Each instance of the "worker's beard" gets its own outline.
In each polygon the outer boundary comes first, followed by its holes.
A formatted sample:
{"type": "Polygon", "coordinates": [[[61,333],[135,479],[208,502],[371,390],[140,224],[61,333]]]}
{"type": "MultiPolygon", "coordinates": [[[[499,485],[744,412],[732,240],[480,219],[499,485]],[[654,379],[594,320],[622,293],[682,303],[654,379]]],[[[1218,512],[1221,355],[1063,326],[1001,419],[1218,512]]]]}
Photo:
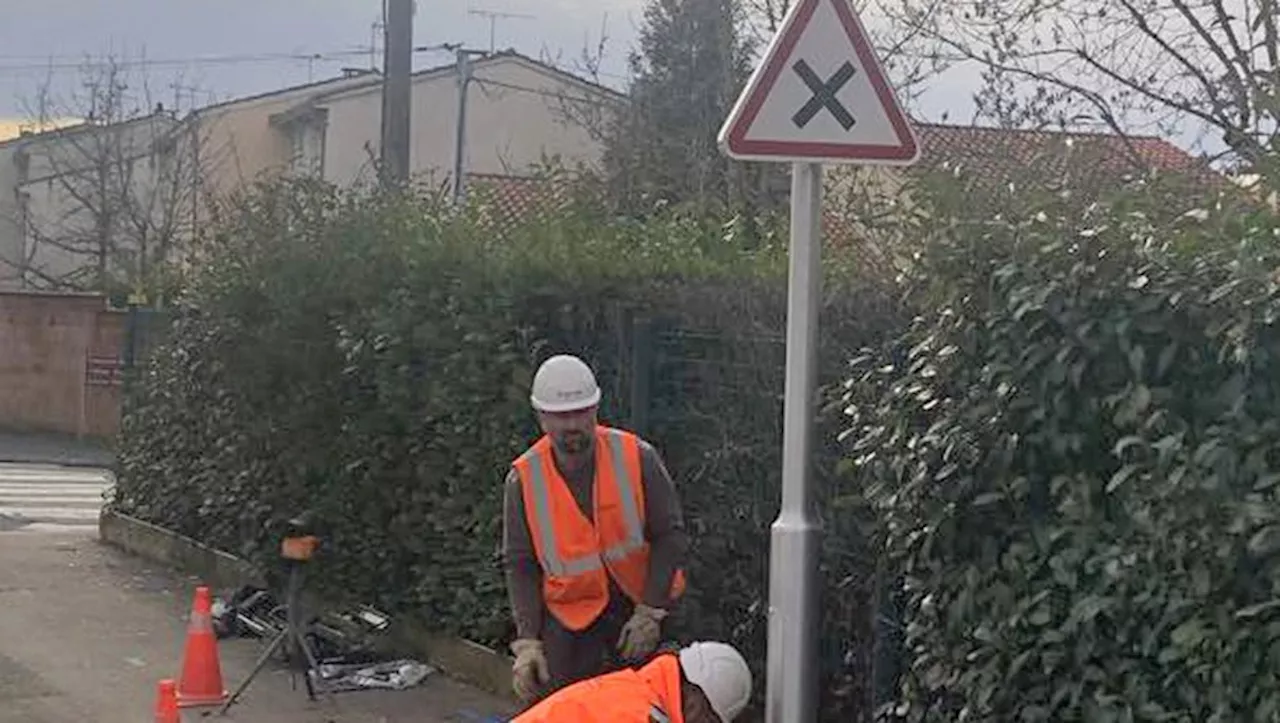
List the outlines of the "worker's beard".
{"type": "Polygon", "coordinates": [[[553,440],[558,450],[563,455],[574,457],[582,456],[590,450],[592,440],[590,434],[581,431],[571,430],[553,435],[553,440]]]}

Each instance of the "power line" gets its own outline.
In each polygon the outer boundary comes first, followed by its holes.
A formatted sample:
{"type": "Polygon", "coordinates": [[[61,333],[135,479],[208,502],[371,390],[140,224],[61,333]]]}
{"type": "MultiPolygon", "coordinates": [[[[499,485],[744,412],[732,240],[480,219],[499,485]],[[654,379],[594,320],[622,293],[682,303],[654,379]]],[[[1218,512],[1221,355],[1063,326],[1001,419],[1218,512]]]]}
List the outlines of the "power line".
{"type": "MultiPolygon", "coordinates": [[[[288,63],[340,62],[346,59],[368,55],[370,48],[357,46],[348,50],[334,50],[312,53],[267,53],[197,56],[156,59],[96,59],[72,60],[75,56],[66,55],[34,56],[0,55],[0,74],[17,74],[37,72],[79,71],[94,67],[143,68],[288,63]],[[41,60],[45,62],[12,63],[2,62],[8,60],[41,60]]],[[[453,52],[459,46],[454,43],[440,43],[432,45],[421,45],[413,48],[413,53],[453,52]]],[[[628,79],[624,75],[597,70],[597,75],[617,79],[628,79]]],[[[514,90],[532,90],[524,87],[515,87],[514,90]]]]}
{"type": "Polygon", "coordinates": [[[80,62],[53,62],[49,63],[12,65],[0,64],[0,72],[42,71],[49,70],[78,70],[88,67],[147,67],[222,65],[250,63],[295,62],[314,60],[334,60],[367,54],[367,51],[339,51],[326,53],[308,54],[267,54],[228,56],[211,56],[154,60],[92,60],[80,62]]]}
{"type": "MultiPolygon", "coordinates": [[[[16,74],[34,72],[80,71],[91,67],[142,68],[226,65],[249,64],[339,62],[349,58],[368,55],[369,48],[346,50],[338,50],[314,53],[267,53],[219,56],[195,56],[187,58],[124,60],[97,60],[11,64],[0,63],[0,73],[16,74]]],[[[454,44],[444,43],[435,45],[418,46],[413,48],[414,53],[433,53],[453,50],[454,44]]],[[[71,56],[52,56],[66,58],[71,56]]]]}
{"type": "Polygon", "coordinates": [[[0,63],[0,73],[37,72],[67,70],[79,70],[96,67],[143,68],[275,63],[284,62],[340,61],[347,58],[367,55],[368,49],[330,51],[315,53],[267,53],[213,56],[195,56],[184,58],[150,59],[92,59],[75,62],[67,61],[57,61],[37,63],[10,64],[0,63]]]}
{"type": "MultiPolygon", "coordinates": [[[[77,54],[54,53],[34,55],[22,54],[6,54],[0,53],[0,61],[24,60],[29,61],[43,62],[51,60],[80,61],[96,57],[93,53],[82,52],[77,54]]],[[[279,52],[263,52],[250,53],[218,54],[203,56],[182,56],[170,60],[183,60],[205,58],[219,59],[229,57],[233,58],[237,57],[267,55],[285,56],[290,55],[310,55],[307,51],[285,53],[279,52]]],[[[367,47],[362,45],[353,45],[343,49],[333,49],[325,52],[367,52],[367,47]]],[[[113,55],[110,51],[98,55],[113,55]]]]}
{"type": "Polygon", "coordinates": [[[530,93],[541,96],[560,100],[605,106],[609,103],[603,99],[571,95],[493,80],[477,76],[473,76],[470,80],[484,87],[491,87],[530,93]]]}

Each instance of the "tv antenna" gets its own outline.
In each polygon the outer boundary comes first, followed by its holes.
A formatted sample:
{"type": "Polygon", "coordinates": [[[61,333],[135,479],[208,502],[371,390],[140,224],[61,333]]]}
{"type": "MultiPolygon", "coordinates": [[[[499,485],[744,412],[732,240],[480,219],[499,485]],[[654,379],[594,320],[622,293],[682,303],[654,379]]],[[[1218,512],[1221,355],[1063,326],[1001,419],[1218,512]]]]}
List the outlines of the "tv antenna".
{"type": "Polygon", "coordinates": [[[481,16],[487,18],[489,22],[489,51],[491,55],[495,50],[495,33],[496,21],[500,18],[505,19],[512,18],[533,19],[535,16],[529,14],[495,11],[480,9],[469,9],[467,14],[481,16]]]}

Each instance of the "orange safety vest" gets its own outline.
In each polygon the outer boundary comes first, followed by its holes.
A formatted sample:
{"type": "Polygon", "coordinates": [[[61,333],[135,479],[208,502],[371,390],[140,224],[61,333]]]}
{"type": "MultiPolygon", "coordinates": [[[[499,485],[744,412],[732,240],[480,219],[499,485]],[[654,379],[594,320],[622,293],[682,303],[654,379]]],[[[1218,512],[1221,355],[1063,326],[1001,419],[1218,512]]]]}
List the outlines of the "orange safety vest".
{"type": "Polygon", "coordinates": [[[681,672],[676,654],[662,654],[639,669],[625,669],[575,683],[557,691],[512,719],[511,723],[684,723],[681,692],[681,672]]]}
{"type": "MultiPolygon", "coordinates": [[[[583,630],[595,621],[608,606],[610,575],[633,602],[641,602],[648,574],[650,546],[645,537],[644,494],[638,436],[629,432],[598,425],[595,432],[594,525],[582,512],[569,487],[557,469],[550,438],[545,436],[512,463],[520,478],[526,518],[535,551],[543,571],[543,597],[549,611],[569,630],[583,630]]],[[[671,595],[673,599],[684,593],[684,572],[677,570],[672,582],[671,595]]]]}

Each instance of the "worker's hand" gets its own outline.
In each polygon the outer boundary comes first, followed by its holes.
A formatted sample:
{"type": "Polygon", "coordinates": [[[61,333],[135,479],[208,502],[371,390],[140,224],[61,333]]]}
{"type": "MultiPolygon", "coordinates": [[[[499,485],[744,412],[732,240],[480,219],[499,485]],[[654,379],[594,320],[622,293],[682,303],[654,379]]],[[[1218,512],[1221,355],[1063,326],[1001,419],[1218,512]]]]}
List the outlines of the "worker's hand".
{"type": "Polygon", "coordinates": [[[511,649],[516,658],[513,667],[513,689],[520,700],[527,703],[532,701],[549,681],[550,677],[542,642],[535,639],[517,639],[511,645],[511,649]]]}
{"type": "Polygon", "coordinates": [[[651,653],[656,649],[661,635],[660,624],[667,614],[665,610],[641,604],[636,606],[633,614],[623,628],[618,644],[618,648],[623,658],[630,660],[639,659],[651,653]]]}

